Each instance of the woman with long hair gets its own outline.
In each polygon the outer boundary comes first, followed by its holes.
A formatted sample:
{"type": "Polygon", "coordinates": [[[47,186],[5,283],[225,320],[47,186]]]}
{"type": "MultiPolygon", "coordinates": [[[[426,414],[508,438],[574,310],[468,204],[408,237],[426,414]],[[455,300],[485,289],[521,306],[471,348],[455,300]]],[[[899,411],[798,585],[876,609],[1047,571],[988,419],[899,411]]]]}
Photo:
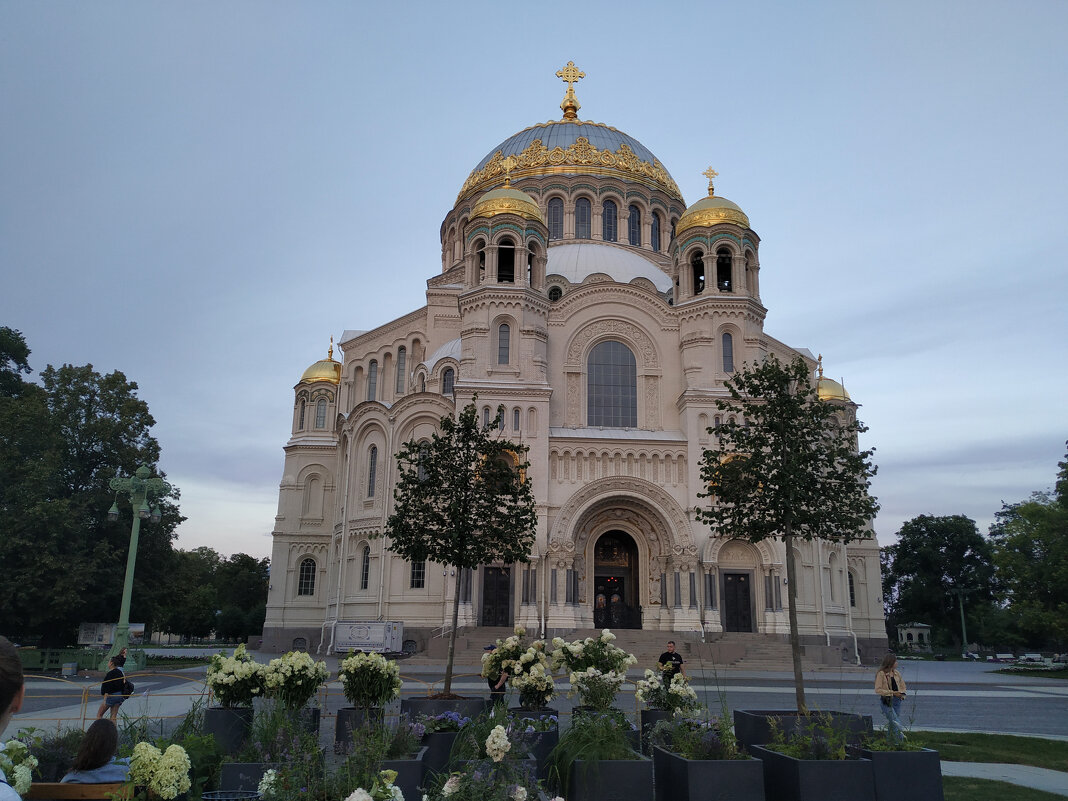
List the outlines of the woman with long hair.
{"type": "MultiPolygon", "coordinates": [[[[21,707],[24,697],[24,678],[22,665],[17,651],[13,644],[4,637],[0,635],[0,735],[4,731],[13,716],[21,707]]],[[[9,782],[9,778],[0,769],[0,801],[20,801],[20,797],[9,782]]]]}
{"type": "Polygon", "coordinates": [[[875,692],[879,696],[881,709],[888,722],[888,728],[890,739],[895,742],[900,742],[904,740],[900,722],[900,712],[902,701],[906,695],[906,685],[903,678],[896,667],[897,661],[896,654],[888,653],[883,659],[875,678],[875,692]]]}
{"type": "Polygon", "coordinates": [[[122,782],[126,780],[129,767],[129,759],[115,759],[118,742],[118,734],[115,722],[105,718],[94,721],[86,732],[72,766],[72,770],[61,779],[62,783],[74,783],[93,784],[122,782]]]}

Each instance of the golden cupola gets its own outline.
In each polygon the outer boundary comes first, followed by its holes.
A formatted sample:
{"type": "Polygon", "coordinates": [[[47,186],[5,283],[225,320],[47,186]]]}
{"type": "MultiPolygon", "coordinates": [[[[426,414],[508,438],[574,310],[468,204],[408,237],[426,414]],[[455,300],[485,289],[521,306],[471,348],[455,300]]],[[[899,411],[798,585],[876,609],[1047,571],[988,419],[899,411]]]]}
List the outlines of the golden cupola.
{"type": "Polygon", "coordinates": [[[530,220],[536,221],[544,225],[545,219],[536,201],[529,194],[510,186],[510,176],[505,179],[505,184],[484,194],[475,205],[472,211],[472,218],[483,217],[490,217],[501,214],[514,214],[530,220]]]}
{"type": "Polygon", "coordinates": [[[327,382],[336,385],[340,384],[342,365],[333,359],[333,338],[331,337],[327,358],[317,361],[304,371],[299,383],[327,382]]]}
{"type": "Polygon", "coordinates": [[[852,402],[850,397],[844,386],[844,382],[840,383],[824,376],[823,374],[822,355],[820,355],[818,361],[818,372],[816,386],[818,396],[820,400],[829,401],[837,401],[852,402]]]}
{"type": "Polygon", "coordinates": [[[708,196],[688,207],[678,220],[676,226],[676,236],[681,235],[686,230],[697,227],[707,227],[722,223],[730,223],[746,228],[750,227],[749,218],[739,206],[726,198],[715,196],[713,178],[718,174],[711,168],[704,173],[709,179],[708,196]]]}

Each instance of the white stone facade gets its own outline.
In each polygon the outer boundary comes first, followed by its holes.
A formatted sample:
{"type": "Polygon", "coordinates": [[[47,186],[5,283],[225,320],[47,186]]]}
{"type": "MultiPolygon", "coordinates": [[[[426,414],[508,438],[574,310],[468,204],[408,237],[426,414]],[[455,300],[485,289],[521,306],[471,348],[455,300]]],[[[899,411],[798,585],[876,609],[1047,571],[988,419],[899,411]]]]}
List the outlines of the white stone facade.
{"type": "MultiPolygon", "coordinates": [[[[800,353],[816,368],[809,350],[791,348],[765,333],[759,289],[759,239],[738,207],[712,195],[687,210],[670,176],[642,165],[640,145],[614,129],[566,119],[508,139],[477,167],[441,226],[442,269],[428,281],[425,306],[367,332],[347,331],[339,344],[344,360],[316,362],[297,385],[292,435],[287,445],[276,523],[264,647],[329,649],[335,621],[400,620],[413,640],[450,619],[453,580],[440,565],[412,566],[390,552],[380,533],[391,508],[396,452],[403,442],[428,438],[440,417],[473,399],[490,416],[503,405],[505,435],[526,445],[538,514],[537,539],[528,564],[486,566],[463,577],[461,621],[478,625],[523,624],[536,632],[623,625],[669,631],[739,631],[781,636],[788,631],[783,543],[724,541],[695,519],[702,452],[716,445],[707,431],[721,414],[715,406],[733,369],[771,353],[786,361],[800,353]],[[501,156],[519,156],[506,190],[504,169],[492,174],[501,156]]],[[[886,649],[877,541],[873,536],[844,546],[821,542],[798,544],[799,622],[805,642],[843,645],[852,655],[886,649]]],[[[847,415],[857,408],[840,392],[847,415]]]]}

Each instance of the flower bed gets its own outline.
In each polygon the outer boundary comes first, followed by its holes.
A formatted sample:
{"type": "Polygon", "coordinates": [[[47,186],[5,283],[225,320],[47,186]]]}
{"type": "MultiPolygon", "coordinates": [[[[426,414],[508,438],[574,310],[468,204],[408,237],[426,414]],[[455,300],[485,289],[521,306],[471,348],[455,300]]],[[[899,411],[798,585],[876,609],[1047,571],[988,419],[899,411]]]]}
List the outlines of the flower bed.
{"type": "Polygon", "coordinates": [[[318,690],[329,678],[329,672],[324,661],[316,661],[305,651],[292,651],[270,661],[263,669],[263,683],[266,696],[277,700],[290,710],[302,708],[314,697],[318,690]]]}

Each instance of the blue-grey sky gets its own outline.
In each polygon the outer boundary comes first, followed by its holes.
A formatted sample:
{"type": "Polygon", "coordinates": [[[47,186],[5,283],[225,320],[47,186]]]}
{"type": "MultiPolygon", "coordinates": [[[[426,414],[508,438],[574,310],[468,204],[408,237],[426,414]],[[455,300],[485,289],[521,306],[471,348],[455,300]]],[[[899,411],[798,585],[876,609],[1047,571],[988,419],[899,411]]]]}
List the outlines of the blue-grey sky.
{"type": "Polygon", "coordinates": [[[531,124],[559,117],[564,86],[553,74],[570,59],[588,75],[576,87],[583,119],[606,122],[638,138],[660,158],[691,203],[705,195],[704,168],[718,169],[717,192],[742,205],[761,238],[761,287],[769,335],[823,355],[828,375],[843,379],[870,430],[862,444],[877,447],[880,541],[890,542],[903,521],[920,514],[966,514],[986,528],[1001,504],[1050,486],[1065,449],[1068,123],[1068,2],[682,3],[47,2],[0,0],[0,321],[25,333],[34,369],[66,362],[125,372],[156,416],[163,468],[182,491],[179,546],[268,555],[296,380],[342,330],[372,328],[423,304],[426,279],[440,270],[439,226],[471,168],[507,136],[531,124]]]}

